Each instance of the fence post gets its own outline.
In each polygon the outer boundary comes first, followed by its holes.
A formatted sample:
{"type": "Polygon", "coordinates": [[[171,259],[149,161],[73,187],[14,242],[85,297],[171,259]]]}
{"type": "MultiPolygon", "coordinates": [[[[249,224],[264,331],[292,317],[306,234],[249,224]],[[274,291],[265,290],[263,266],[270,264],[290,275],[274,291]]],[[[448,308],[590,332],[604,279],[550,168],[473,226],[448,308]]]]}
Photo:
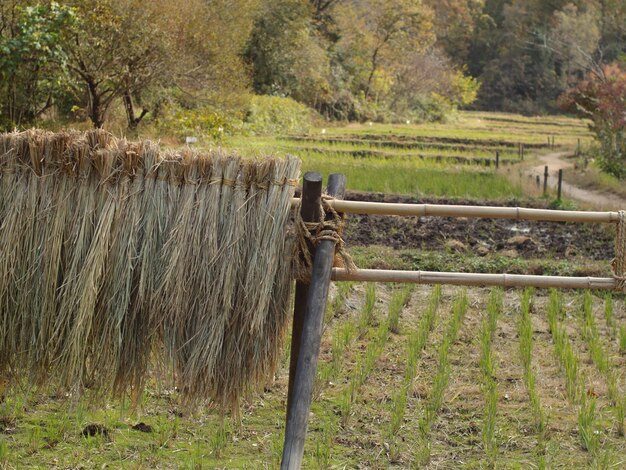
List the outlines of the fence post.
{"type": "MultiPolygon", "coordinates": [[[[289,409],[292,401],[293,385],[296,367],[301,345],[302,328],[304,315],[305,305],[309,289],[309,284],[297,280],[296,284],[291,342],[287,408],[289,409]]],[[[319,210],[321,202],[322,184],[322,175],[317,172],[306,172],[303,177],[303,184],[302,188],[300,213],[304,222],[314,222],[318,221],[322,215],[319,210]]],[[[311,252],[313,247],[309,246],[311,252]]]]}
{"type": "Polygon", "coordinates": [[[496,155],[495,164],[497,170],[499,167],[500,154],[498,150],[496,150],[496,155]]]}
{"type": "MultiPolygon", "coordinates": [[[[323,239],[318,244],[315,250],[310,283],[304,305],[301,333],[293,380],[290,373],[290,391],[288,395],[287,419],[284,444],[281,465],[281,470],[301,468],[313,389],[323,326],[323,321],[328,293],[336,243],[334,240],[323,239]]],[[[340,174],[332,174],[329,178],[327,193],[337,198],[342,198],[345,192],[346,182],[345,176],[340,174]]]]}
{"type": "Polygon", "coordinates": [[[558,174],[558,179],[557,194],[557,198],[560,202],[561,199],[562,191],[562,185],[563,169],[559,169],[558,174]]]}
{"type": "Polygon", "coordinates": [[[523,162],[524,158],[524,153],[525,149],[524,147],[524,143],[521,143],[520,146],[520,151],[521,159],[523,162]]]}
{"type": "Polygon", "coordinates": [[[547,189],[548,171],[548,166],[545,166],[544,171],[543,191],[544,197],[547,193],[547,189]]]}

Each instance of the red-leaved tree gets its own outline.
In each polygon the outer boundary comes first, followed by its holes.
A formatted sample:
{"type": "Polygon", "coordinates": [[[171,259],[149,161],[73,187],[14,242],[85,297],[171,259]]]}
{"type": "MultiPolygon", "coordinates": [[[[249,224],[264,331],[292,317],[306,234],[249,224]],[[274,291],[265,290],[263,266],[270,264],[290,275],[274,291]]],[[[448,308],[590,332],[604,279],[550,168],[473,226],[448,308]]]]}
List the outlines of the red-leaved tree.
{"type": "Polygon", "coordinates": [[[602,169],[606,172],[612,174],[621,179],[626,178],[626,71],[622,70],[617,64],[609,64],[601,67],[596,71],[590,73],[574,87],[566,91],[559,99],[560,108],[592,120],[591,128],[599,143],[599,161],[602,169]]]}

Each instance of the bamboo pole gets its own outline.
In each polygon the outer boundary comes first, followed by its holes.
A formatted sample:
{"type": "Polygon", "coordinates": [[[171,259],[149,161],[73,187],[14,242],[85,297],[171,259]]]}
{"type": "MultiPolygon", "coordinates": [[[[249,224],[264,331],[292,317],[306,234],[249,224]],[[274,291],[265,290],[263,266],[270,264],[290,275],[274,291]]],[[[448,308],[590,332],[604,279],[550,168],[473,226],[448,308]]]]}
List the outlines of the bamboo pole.
{"type": "Polygon", "coordinates": [[[466,286],[490,286],[513,287],[561,288],[614,290],[617,282],[612,278],[584,277],[544,276],[530,275],[500,274],[486,274],[446,272],[413,271],[362,269],[352,272],[342,268],[333,268],[331,278],[335,281],[355,281],[430,284],[440,284],[466,286]]]}
{"type": "Polygon", "coordinates": [[[338,212],[377,215],[420,216],[460,217],[473,218],[491,218],[562,222],[615,223],[619,221],[619,212],[570,211],[511,207],[476,206],[424,204],[388,203],[326,199],[327,204],[338,212]]]}

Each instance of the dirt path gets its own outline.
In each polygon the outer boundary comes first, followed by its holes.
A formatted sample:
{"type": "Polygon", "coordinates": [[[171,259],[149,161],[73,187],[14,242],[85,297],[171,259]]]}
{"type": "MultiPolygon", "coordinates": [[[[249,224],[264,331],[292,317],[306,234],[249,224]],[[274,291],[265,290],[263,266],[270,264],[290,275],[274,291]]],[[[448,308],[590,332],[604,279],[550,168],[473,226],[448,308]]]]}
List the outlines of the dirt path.
{"type": "MultiPolygon", "coordinates": [[[[626,199],[610,193],[599,190],[584,189],[563,181],[562,188],[563,196],[588,204],[594,208],[601,210],[609,210],[622,209],[626,208],[626,199]]],[[[526,170],[525,173],[533,178],[539,176],[542,183],[545,167],[548,166],[549,175],[548,178],[548,187],[552,188],[556,188],[558,179],[558,170],[562,169],[566,172],[574,167],[573,160],[566,158],[571,155],[571,152],[557,152],[538,156],[540,164],[526,170]]]]}

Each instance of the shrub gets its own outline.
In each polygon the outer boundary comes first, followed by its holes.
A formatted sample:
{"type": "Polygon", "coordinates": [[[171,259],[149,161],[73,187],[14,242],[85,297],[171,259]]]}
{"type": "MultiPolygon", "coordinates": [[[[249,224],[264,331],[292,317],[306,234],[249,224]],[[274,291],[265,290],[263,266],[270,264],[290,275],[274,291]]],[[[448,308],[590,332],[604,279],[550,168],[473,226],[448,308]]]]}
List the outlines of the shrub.
{"type": "Polygon", "coordinates": [[[187,136],[194,136],[201,139],[206,138],[214,140],[219,140],[223,137],[224,133],[232,132],[233,127],[228,118],[224,115],[209,108],[202,107],[191,109],[178,109],[166,111],[161,119],[159,119],[158,126],[160,132],[173,135],[182,139],[187,136]]]}
{"type": "Polygon", "coordinates": [[[244,120],[244,127],[256,134],[276,134],[305,133],[309,131],[312,125],[312,110],[306,106],[290,98],[263,95],[252,97],[249,109],[244,120]]]}

